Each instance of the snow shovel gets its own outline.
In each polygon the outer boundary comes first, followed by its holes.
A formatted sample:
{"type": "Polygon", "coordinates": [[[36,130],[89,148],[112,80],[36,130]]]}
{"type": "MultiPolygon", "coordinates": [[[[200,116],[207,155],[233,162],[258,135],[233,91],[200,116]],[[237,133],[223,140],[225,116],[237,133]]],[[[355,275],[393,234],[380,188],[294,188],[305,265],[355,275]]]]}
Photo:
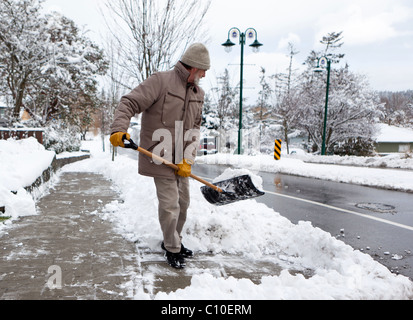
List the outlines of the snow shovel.
{"type": "MultiPolygon", "coordinates": [[[[265,193],[257,189],[252,182],[250,175],[245,175],[218,182],[213,184],[191,173],[190,177],[204,184],[206,186],[201,187],[201,191],[207,201],[215,205],[224,205],[238,201],[257,197],[265,194],[265,193]]],[[[128,148],[136,150],[147,156],[160,162],[175,170],[179,170],[178,166],[144,149],[135,144],[132,139],[126,140],[124,139],[125,148],[128,148]]]]}
{"type": "Polygon", "coordinates": [[[249,175],[241,175],[243,176],[234,177],[227,180],[221,181],[214,184],[218,188],[223,191],[219,192],[217,189],[208,187],[205,186],[201,187],[201,191],[207,201],[218,206],[232,203],[237,201],[249,199],[264,195],[265,193],[257,189],[253,183],[249,175]]]}

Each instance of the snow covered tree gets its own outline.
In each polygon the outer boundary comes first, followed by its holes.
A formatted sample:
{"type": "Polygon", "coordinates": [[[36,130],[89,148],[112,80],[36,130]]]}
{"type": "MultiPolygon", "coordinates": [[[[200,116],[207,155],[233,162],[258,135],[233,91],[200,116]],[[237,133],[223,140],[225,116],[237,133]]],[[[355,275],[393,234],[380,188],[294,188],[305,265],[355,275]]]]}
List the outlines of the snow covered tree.
{"type": "Polygon", "coordinates": [[[254,114],[254,118],[262,123],[262,122],[270,116],[271,112],[271,105],[269,101],[270,97],[271,97],[272,91],[271,87],[267,80],[265,68],[261,67],[261,69],[260,84],[261,88],[258,94],[258,98],[257,103],[254,114]]]}
{"type": "Polygon", "coordinates": [[[81,34],[73,21],[57,13],[53,13],[45,16],[41,15],[41,0],[5,0],[0,3],[0,85],[7,90],[14,100],[14,118],[18,120],[20,112],[23,107],[31,115],[34,122],[43,125],[52,119],[63,119],[75,124],[75,118],[80,115],[76,112],[80,109],[95,111],[94,100],[97,88],[96,76],[104,74],[107,67],[102,51],[87,38],[81,34]]]}
{"type": "Polygon", "coordinates": [[[107,65],[102,51],[85,36],[80,31],[73,21],[57,13],[42,15],[42,0],[1,0],[0,8],[0,91],[13,99],[13,118],[10,123],[20,121],[20,113],[24,109],[32,118],[24,124],[30,126],[40,126],[45,128],[45,136],[44,143],[46,148],[51,148],[57,152],[77,150],[80,146],[78,132],[84,135],[91,125],[92,116],[100,105],[100,101],[97,97],[97,76],[103,75],[106,71],[107,65]]]}
{"type": "Polygon", "coordinates": [[[403,92],[379,92],[380,100],[384,105],[384,109],[382,114],[379,120],[390,125],[413,127],[413,90],[403,92]]]}
{"type": "Polygon", "coordinates": [[[248,121],[248,127],[251,135],[258,135],[257,139],[260,145],[258,149],[262,152],[267,152],[272,149],[273,142],[277,134],[273,131],[272,125],[276,121],[273,116],[273,107],[271,102],[271,98],[274,92],[269,82],[269,78],[267,77],[265,68],[261,67],[260,78],[260,90],[258,93],[258,98],[255,106],[245,107],[245,117],[248,121]]]}
{"type": "MultiPolygon", "coordinates": [[[[340,147],[344,144],[358,142],[363,144],[368,141],[372,142],[371,138],[374,133],[374,125],[379,115],[379,110],[380,104],[377,95],[371,90],[365,77],[351,72],[348,66],[338,68],[331,69],[330,87],[327,119],[326,142],[326,150],[333,152],[335,148],[340,147]]],[[[312,142],[317,146],[316,150],[320,150],[322,140],[324,121],[325,87],[325,81],[321,77],[325,78],[325,74],[314,74],[311,67],[304,73],[301,94],[302,99],[301,110],[302,114],[301,119],[300,126],[306,130],[312,142]]]]}
{"type": "Polygon", "coordinates": [[[203,108],[202,117],[202,127],[203,127],[209,130],[215,130],[215,131],[219,129],[219,118],[217,113],[217,109],[213,107],[209,94],[206,94],[203,108]]]}
{"type": "Polygon", "coordinates": [[[336,73],[336,79],[333,83],[335,86],[329,102],[331,109],[328,115],[328,126],[327,135],[328,143],[333,149],[349,143],[354,146],[352,151],[365,155],[369,153],[373,150],[373,145],[372,137],[375,132],[375,124],[378,118],[381,106],[377,95],[370,88],[366,77],[349,72],[348,67],[340,68],[336,73]]]}
{"type": "Polygon", "coordinates": [[[3,88],[2,92],[6,92],[11,96],[14,103],[13,116],[16,120],[19,117],[21,108],[24,104],[24,98],[26,97],[28,89],[33,83],[37,77],[36,73],[42,65],[46,63],[48,54],[44,44],[48,39],[45,29],[45,25],[46,21],[41,17],[40,8],[40,1],[36,0],[2,0],[0,3],[0,84],[3,88]]]}
{"type": "Polygon", "coordinates": [[[105,46],[105,52],[108,59],[108,70],[103,80],[103,84],[104,88],[101,92],[99,96],[102,102],[100,116],[100,125],[101,135],[110,134],[110,125],[113,120],[115,110],[118,105],[124,90],[124,87],[121,81],[125,78],[123,69],[119,67],[117,62],[120,58],[120,53],[114,42],[114,40],[109,37],[105,46]]]}
{"type": "MultiPolygon", "coordinates": [[[[341,67],[336,67],[332,64],[331,70],[326,137],[326,150],[332,152],[340,150],[353,150],[356,144],[368,154],[372,149],[372,142],[371,138],[374,133],[374,125],[380,114],[380,103],[377,95],[370,88],[366,77],[351,72],[348,65],[341,67]],[[345,148],[346,143],[354,146],[351,148],[345,148]]],[[[324,122],[324,113],[326,82],[326,73],[314,73],[315,62],[322,54],[330,58],[332,63],[337,63],[345,55],[328,52],[328,49],[342,47],[338,43],[341,39],[341,33],[332,33],[322,39],[327,49],[321,53],[312,52],[306,61],[308,68],[302,75],[300,101],[301,116],[300,127],[305,130],[316,147],[315,150],[321,150],[324,122]]]]}
{"type": "Polygon", "coordinates": [[[38,91],[44,94],[37,97],[36,105],[43,105],[42,123],[44,123],[53,118],[61,118],[78,127],[80,131],[87,131],[92,123],[92,116],[97,110],[100,102],[97,96],[98,88],[97,76],[105,74],[108,66],[102,51],[86,37],[81,34],[79,30],[71,20],[57,13],[45,17],[47,21],[47,27],[46,31],[49,36],[48,49],[51,54],[47,63],[42,66],[40,77],[43,80],[35,84],[38,91]]]}
{"type": "Polygon", "coordinates": [[[231,81],[228,69],[225,69],[222,75],[217,77],[217,87],[213,88],[211,93],[212,107],[216,110],[215,113],[218,120],[218,129],[229,130],[233,128],[238,127],[238,121],[239,111],[236,98],[238,90],[231,85],[231,81]]]}

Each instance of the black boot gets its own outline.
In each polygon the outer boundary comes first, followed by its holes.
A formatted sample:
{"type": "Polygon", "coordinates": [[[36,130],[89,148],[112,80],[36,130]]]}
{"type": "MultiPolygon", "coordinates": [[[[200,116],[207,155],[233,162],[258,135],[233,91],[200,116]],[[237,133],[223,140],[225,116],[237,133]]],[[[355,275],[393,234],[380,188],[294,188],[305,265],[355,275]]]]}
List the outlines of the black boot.
{"type": "MultiPolygon", "coordinates": [[[[181,244],[181,249],[180,254],[185,258],[193,257],[193,251],[183,246],[185,245],[181,244]]],[[[162,242],[161,247],[163,250],[167,251],[167,250],[164,245],[164,242],[162,242]]]]}
{"type": "Polygon", "coordinates": [[[166,252],[165,257],[166,257],[168,264],[172,267],[176,269],[183,269],[185,266],[185,260],[180,253],[174,253],[167,251],[166,252]]]}
{"type": "Polygon", "coordinates": [[[165,256],[169,265],[177,269],[181,269],[185,267],[186,266],[185,257],[180,253],[182,252],[176,253],[169,252],[166,248],[165,249],[164,242],[162,242],[161,247],[166,253],[165,252],[165,256]]]}
{"type": "Polygon", "coordinates": [[[183,257],[187,258],[189,257],[193,257],[193,251],[190,251],[192,250],[186,248],[182,243],[181,245],[181,249],[180,253],[183,257]]]}

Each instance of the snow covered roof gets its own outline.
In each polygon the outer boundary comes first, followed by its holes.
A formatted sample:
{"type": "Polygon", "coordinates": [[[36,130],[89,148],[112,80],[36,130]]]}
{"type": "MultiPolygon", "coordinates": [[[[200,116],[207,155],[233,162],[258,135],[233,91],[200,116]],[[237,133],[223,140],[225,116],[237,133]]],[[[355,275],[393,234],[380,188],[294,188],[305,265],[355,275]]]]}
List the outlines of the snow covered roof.
{"type": "Polygon", "coordinates": [[[378,124],[378,133],[375,138],[376,142],[385,142],[389,143],[393,142],[406,143],[413,143],[413,130],[411,129],[392,126],[385,124],[378,124]]]}

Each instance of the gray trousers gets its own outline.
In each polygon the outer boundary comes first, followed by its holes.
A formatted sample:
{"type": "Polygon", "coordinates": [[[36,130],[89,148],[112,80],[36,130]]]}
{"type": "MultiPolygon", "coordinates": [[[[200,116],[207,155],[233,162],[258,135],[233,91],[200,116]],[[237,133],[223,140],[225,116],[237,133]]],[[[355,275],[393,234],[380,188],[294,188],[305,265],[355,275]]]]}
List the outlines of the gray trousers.
{"type": "Polygon", "coordinates": [[[175,179],[154,178],[154,180],[156,187],[159,204],[158,210],[159,220],[163,236],[164,245],[167,250],[174,253],[180,252],[181,248],[182,230],[186,220],[187,212],[190,202],[189,183],[189,179],[184,177],[176,176],[175,179]]]}

